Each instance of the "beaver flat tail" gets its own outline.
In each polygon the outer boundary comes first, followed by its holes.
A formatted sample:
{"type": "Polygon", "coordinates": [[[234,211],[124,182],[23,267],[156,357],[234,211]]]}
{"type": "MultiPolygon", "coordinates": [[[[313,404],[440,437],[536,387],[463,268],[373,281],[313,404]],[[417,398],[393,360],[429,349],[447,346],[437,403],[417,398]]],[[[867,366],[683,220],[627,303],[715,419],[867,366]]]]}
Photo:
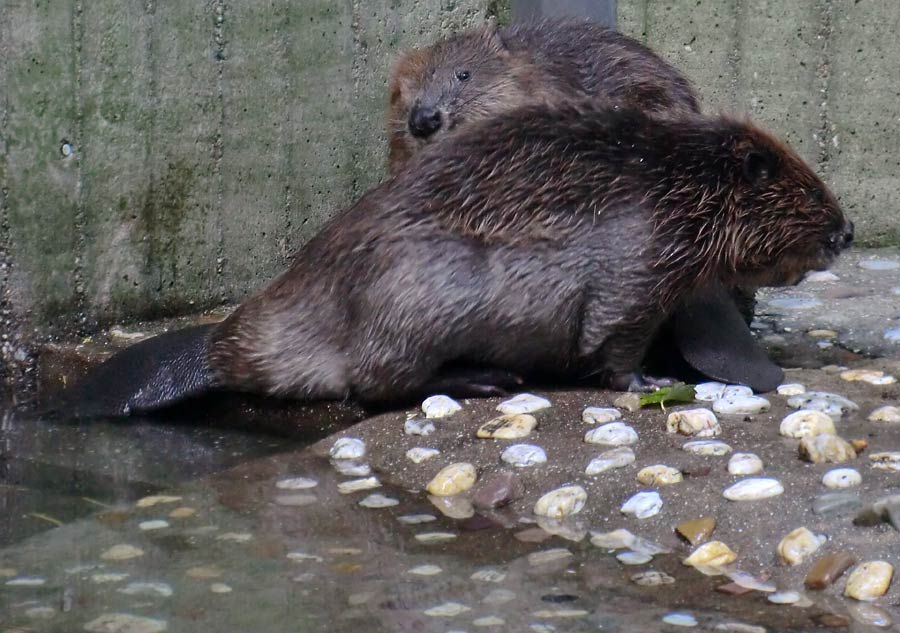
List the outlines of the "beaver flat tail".
{"type": "Polygon", "coordinates": [[[45,408],[41,413],[74,418],[119,417],[155,410],[204,393],[215,387],[216,380],[207,363],[208,340],[215,324],[205,324],[163,334],[138,343],[116,354],[90,372],[71,388],[63,389],[45,408]]]}

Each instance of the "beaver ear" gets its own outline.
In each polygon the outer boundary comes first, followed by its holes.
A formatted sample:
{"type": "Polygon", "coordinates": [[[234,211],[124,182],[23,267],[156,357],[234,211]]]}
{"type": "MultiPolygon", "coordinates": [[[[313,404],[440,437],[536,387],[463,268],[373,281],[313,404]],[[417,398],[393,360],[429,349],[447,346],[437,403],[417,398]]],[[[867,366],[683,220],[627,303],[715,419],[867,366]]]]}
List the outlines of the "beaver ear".
{"type": "Polygon", "coordinates": [[[776,177],[777,173],[777,162],[773,156],[768,152],[752,148],[747,150],[743,157],[743,174],[746,180],[752,184],[755,184],[768,181],[776,177]]]}
{"type": "Polygon", "coordinates": [[[484,30],[484,38],[489,48],[499,54],[504,55],[510,52],[502,36],[500,27],[495,17],[491,16],[488,20],[484,30]]]}

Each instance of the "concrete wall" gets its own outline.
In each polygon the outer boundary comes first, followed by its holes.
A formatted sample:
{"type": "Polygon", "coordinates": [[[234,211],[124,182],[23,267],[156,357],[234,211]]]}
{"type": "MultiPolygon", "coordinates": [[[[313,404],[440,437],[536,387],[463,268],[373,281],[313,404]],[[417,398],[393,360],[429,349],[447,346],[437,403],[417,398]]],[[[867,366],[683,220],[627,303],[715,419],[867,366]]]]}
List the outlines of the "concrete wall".
{"type": "Polygon", "coordinates": [[[698,85],[708,109],[744,112],[785,138],[826,177],[856,225],[859,242],[869,245],[900,244],[900,19],[900,3],[895,0],[701,0],[664,2],[656,0],[618,0],[619,29],[647,43],[684,71],[698,85]]]}
{"type": "MultiPolygon", "coordinates": [[[[392,52],[510,11],[508,0],[246,0],[241,2],[169,0],[0,0],[0,348],[4,369],[25,358],[23,343],[32,332],[89,333],[98,323],[190,312],[242,298],[284,266],[287,257],[330,215],[380,179],[383,165],[383,117],[386,73],[392,52]]],[[[693,77],[709,108],[744,111],[788,138],[831,181],[868,244],[900,243],[900,217],[894,197],[900,184],[900,8],[897,0],[693,0],[689,2],[618,0],[619,28],[651,45],[693,77]]]]}
{"type": "Polygon", "coordinates": [[[287,257],[333,212],[353,200],[382,177],[387,72],[393,52],[484,21],[487,16],[508,11],[508,3],[495,0],[285,0],[239,2],[170,0],[1,0],[0,7],[0,299],[3,369],[22,355],[22,342],[36,325],[44,332],[88,332],[99,323],[188,312],[242,298],[284,266],[287,257]]]}

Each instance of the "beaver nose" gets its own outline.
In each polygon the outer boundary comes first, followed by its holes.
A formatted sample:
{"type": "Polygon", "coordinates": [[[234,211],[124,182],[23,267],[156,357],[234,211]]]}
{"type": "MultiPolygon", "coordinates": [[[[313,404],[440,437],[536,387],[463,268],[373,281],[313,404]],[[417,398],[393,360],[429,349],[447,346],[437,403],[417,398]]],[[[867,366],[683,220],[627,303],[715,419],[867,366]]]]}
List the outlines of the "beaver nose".
{"type": "Polygon", "coordinates": [[[417,105],[411,111],[408,123],[409,130],[412,135],[419,138],[427,138],[439,130],[442,124],[442,118],[441,113],[437,108],[431,107],[425,107],[417,105]]]}
{"type": "Polygon", "coordinates": [[[843,230],[843,242],[842,246],[845,248],[850,246],[854,239],[854,225],[852,221],[846,221],[843,230]]]}

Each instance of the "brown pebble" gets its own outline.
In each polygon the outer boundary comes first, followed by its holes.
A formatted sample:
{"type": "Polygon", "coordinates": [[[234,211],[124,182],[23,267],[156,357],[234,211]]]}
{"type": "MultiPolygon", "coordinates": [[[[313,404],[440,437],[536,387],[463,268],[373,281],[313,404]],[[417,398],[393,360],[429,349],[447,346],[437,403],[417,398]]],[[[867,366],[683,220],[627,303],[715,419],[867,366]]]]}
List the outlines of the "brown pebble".
{"type": "Polygon", "coordinates": [[[744,595],[754,591],[754,590],[733,582],[727,584],[719,585],[714,589],[718,592],[736,596],[744,595]]]}
{"type": "Polygon", "coordinates": [[[518,541],[529,543],[540,543],[545,541],[551,537],[552,535],[540,528],[531,528],[515,533],[514,536],[518,541]]]}
{"type": "Polygon", "coordinates": [[[675,531],[690,544],[695,546],[704,543],[712,534],[716,526],[716,520],[712,517],[703,517],[679,523],[675,528],[675,531]]]}
{"type": "Polygon", "coordinates": [[[823,589],[834,583],[849,567],[855,564],[856,560],[853,556],[845,552],[839,552],[822,557],[816,562],[806,577],[805,582],[808,589],[823,589]]]}
{"type": "Polygon", "coordinates": [[[502,471],[486,478],[478,489],[472,496],[472,504],[476,507],[482,509],[492,509],[507,505],[522,496],[524,489],[520,479],[516,474],[508,471],[502,471]]]}
{"type": "Polygon", "coordinates": [[[851,621],[849,617],[847,616],[830,613],[819,616],[818,621],[820,625],[830,628],[844,628],[849,627],[851,621]]]}
{"type": "Polygon", "coordinates": [[[711,472],[711,466],[700,466],[698,467],[693,467],[687,468],[683,470],[683,475],[690,478],[691,477],[696,478],[708,476],[711,472]]]}
{"type": "Polygon", "coordinates": [[[857,454],[857,455],[863,452],[868,446],[868,441],[864,439],[854,439],[849,441],[851,445],[857,454]]]}

